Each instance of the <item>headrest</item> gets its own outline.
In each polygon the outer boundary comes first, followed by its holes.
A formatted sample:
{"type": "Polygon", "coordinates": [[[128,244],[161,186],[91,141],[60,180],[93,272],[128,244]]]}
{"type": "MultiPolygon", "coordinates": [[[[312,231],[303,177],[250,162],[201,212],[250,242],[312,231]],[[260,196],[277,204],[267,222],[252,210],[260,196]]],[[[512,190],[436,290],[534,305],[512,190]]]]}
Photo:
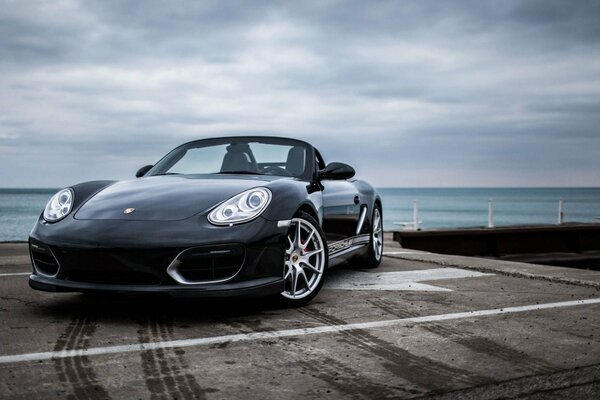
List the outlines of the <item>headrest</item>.
{"type": "Polygon", "coordinates": [[[250,152],[250,148],[248,144],[249,143],[232,143],[226,147],[227,152],[230,153],[248,153],[250,152]]]}
{"type": "Polygon", "coordinates": [[[304,170],[305,162],[305,152],[304,148],[299,146],[295,146],[289,150],[287,159],[286,164],[286,170],[290,173],[295,176],[301,175],[304,170]]]}

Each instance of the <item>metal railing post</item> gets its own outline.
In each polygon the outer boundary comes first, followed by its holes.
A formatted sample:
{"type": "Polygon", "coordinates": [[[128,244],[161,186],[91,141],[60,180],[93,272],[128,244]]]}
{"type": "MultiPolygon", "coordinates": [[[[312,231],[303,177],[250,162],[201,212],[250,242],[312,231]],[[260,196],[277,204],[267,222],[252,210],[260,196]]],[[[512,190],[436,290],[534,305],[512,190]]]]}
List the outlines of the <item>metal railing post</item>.
{"type": "Polygon", "coordinates": [[[419,230],[418,211],[418,205],[417,200],[413,200],[413,229],[416,230],[414,231],[419,230]]]}
{"type": "Polygon", "coordinates": [[[489,228],[493,228],[494,226],[493,218],[494,216],[494,210],[493,199],[491,198],[489,198],[488,203],[488,223],[487,227],[489,228]]]}
{"type": "Polygon", "coordinates": [[[559,225],[563,223],[564,219],[563,206],[563,199],[559,199],[558,219],[558,223],[559,225]]]}

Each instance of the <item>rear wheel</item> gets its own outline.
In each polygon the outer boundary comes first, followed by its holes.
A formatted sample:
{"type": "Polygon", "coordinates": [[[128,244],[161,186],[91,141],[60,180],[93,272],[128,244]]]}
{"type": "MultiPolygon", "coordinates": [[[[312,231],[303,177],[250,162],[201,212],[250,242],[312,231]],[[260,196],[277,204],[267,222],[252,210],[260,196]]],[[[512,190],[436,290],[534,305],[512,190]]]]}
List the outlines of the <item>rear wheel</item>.
{"type": "Polygon", "coordinates": [[[369,245],[366,255],[357,260],[356,266],[362,268],[377,268],[381,263],[383,252],[383,227],[381,207],[379,205],[375,205],[371,221],[371,228],[369,245]]]}
{"type": "Polygon", "coordinates": [[[300,306],[306,304],[314,298],[322,288],[328,264],[328,250],[323,231],[312,216],[304,212],[300,212],[292,219],[286,240],[284,267],[285,290],[279,296],[282,303],[287,306],[300,306]]]}

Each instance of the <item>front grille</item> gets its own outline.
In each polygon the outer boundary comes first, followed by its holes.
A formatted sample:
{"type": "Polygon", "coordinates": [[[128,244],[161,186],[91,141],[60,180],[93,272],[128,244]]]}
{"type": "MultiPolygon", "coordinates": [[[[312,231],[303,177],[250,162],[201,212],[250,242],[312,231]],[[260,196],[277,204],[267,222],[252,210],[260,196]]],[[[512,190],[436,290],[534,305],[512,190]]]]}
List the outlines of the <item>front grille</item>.
{"type": "Polygon", "coordinates": [[[86,283],[112,284],[147,285],[161,284],[165,275],[165,270],[173,258],[178,254],[181,249],[92,249],[58,248],[54,247],[54,252],[61,265],[60,279],[86,283]]]}
{"type": "Polygon", "coordinates": [[[236,275],[241,268],[244,262],[245,250],[243,245],[221,245],[219,246],[207,246],[191,248],[181,253],[171,265],[169,269],[172,277],[181,283],[205,283],[217,281],[223,281],[231,278],[236,275]]]}
{"type": "Polygon", "coordinates": [[[33,262],[35,270],[39,273],[44,275],[53,276],[57,274],[59,269],[59,264],[49,247],[40,243],[31,243],[30,246],[31,255],[33,262]]]}

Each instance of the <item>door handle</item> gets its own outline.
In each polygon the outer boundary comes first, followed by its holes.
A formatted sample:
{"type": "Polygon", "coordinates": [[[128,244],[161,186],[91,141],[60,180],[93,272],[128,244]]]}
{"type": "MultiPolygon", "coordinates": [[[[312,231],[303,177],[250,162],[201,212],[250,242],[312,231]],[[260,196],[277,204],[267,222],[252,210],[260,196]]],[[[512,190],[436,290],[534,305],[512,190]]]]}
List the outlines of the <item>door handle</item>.
{"type": "Polygon", "coordinates": [[[360,203],[360,199],[358,195],[355,195],[354,198],[354,204],[358,205],[360,203]]]}

